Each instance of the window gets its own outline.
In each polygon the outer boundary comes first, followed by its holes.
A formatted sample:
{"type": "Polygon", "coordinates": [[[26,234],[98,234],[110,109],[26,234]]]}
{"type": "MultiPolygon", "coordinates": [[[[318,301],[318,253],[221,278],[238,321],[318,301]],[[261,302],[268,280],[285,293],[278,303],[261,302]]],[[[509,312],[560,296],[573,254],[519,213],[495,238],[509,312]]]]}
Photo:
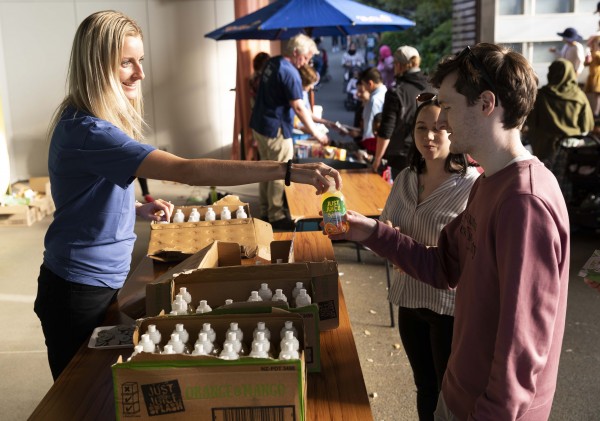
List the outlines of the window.
{"type": "Polygon", "coordinates": [[[497,1],[498,7],[498,15],[518,15],[524,13],[524,0],[503,0],[501,1],[497,1]]]}
{"type": "Polygon", "coordinates": [[[553,47],[558,51],[562,50],[563,44],[562,40],[556,42],[539,42],[533,43],[533,62],[538,63],[551,63],[556,59],[556,55],[548,50],[553,47]]]}
{"type": "Polygon", "coordinates": [[[574,11],[574,0],[535,0],[535,14],[561,13],[570,13],[574,11]]]}
{"type": "Polygon", "coordinates": [[[502,43],[503,46],[509,48],[518,53],[523,54],[523,44],[521,43],[502,43]]]}

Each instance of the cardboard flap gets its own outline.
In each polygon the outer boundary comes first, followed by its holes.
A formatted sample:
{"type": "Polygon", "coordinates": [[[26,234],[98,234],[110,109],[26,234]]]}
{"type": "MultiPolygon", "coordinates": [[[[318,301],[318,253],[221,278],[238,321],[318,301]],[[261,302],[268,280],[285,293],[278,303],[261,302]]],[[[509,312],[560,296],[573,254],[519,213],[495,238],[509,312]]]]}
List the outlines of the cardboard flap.
{"type": "Polygon", "coordinates": [[[271,261],[270,252],[270,244],[273,239],[273,231],[270,224],[258,219],[247,218],[240,219],[205,221],[177,224],[162,224],[152,223],[148,251],[148,256],[154,259],[165,262],[182,260],[216,241],[231,242],[239,243],[241,247],[241,255],[250,258],[257,256],[271,261]]]}
{"type": "Polygon", "coordinates": [[[292,245],[292,240],[277,240],[271,242],[270,245],[271,262],[276,263],[280,258],[282,263],[290,263],[290,252],[292,245]]]}
{"type": "Polygon", "coordinates": [[[284,310],[289,311],[290,309],[288,303],[281,301],[274,302],[270,301],[268,302],[233,302],[232,304],[226,305],[213,309],[212,314],[219,314],[260,313],[269,313],[276,312],[280,310],[284,310]]]}
{"type": "Polygon", "coordinates": [[[335,273],[336,279],[338,276],[338,271],[337,262],[325,259],[324,261],[319,263],[309,262],[305,263],[308,267],[309,273],[310,271],[311,276],[315,277],[324,276],[329,276],[335,273]]]}
{"type": "Polygon", "coordinates": [[[216,263],[207,261],[203,262],[199,267],[201,268],[208,267],[215,267],[238,266],[242,264],[241,259],[241,247],[238,243],[217,241],[214,243],[217,247],[217,259],[216,263]]]}

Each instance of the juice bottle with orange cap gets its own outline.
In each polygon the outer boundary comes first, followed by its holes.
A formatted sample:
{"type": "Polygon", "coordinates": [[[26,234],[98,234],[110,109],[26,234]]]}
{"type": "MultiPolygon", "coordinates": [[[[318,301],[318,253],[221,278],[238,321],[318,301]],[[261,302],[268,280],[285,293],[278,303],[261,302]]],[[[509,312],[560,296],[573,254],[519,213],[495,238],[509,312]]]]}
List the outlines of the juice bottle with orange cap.
{"type": "Polygon", "coordinates": [[[344,233],[349,230],[349,226],[346,215],[346,208],[343,194],[336,189],[335,182],[332,177],[327,177],[331,184],[328,190],[322,194],[322,201],[323,227],[325,234],[335,234],[344,233]]]}

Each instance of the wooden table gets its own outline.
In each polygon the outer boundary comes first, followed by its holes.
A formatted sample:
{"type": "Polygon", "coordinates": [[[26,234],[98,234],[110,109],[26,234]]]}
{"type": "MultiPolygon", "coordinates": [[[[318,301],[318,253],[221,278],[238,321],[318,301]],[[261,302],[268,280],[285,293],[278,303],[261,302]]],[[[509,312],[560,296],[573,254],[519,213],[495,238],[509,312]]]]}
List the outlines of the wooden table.
{"type": "MultiPolygon", "coordinates": [[[[322,372],[308,374],[307,409],[307,420],[344,420],[367,421],[373,419],[356,348],[344,296],[340,285],[339,294],[339,328],[320,333],[322,372]]],[[[30,420],[115,420],[115,409],[111,368],[120,354],[128,358],[132,349],[100,350],[88,348],[85,343],[31,415],[30,420]]],[[[333,249],[328,238],[318,232],[302,232],[296,234],[294,248],[297,261],[319,261],[325,258],[334,259],[333,249]]],[[[146,256],[127,281],[139,289],[167,269],[167,265],[154,263],[146,256]]],[[[117,302],[110,310],[104,325],[133,322],[130,318],[121,314],[117,302]]],[[[276,233],[276,239],[290,239],[293,233],[276,233]]],[[[120,302],[128,303],[127,297],[120,297],[120,302]]],[[[129,292],[139,295],[139,291],[133,291],[130,287],[129,292]]]]}
{"type": "MultiPolygon", "coordinates": [[[[380,176],[370,170],[341,170],[343,185],[342,189],[345,199],[346,208],[370,217],[375,217],[380,215],[391,190],[391,185],[380,176]]],[[[295,221],[301,219],[319,218],[319,212],[321,208],[321,197],[315,194],[315,188],[309,185],[294,183],[284,188],[291,217],[295,221]]]]}

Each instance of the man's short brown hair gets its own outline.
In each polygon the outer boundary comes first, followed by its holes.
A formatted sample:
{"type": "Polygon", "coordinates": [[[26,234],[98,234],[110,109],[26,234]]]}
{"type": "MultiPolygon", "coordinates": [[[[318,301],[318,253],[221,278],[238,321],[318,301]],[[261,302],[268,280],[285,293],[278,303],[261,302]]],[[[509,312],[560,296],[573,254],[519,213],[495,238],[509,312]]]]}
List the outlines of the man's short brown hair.
{"type": "Polygon", "coordinates": [[[485,43],[480,43],[471,48],[467,47],[460,53],[445,58],[438,65],[431,78],[431,83],[438,88],[446,77],[453,72],[457,72],[457,80],[454,86],[457,92],[465,96],[469,105],[474,105],[481,93],[486,90],[493,91],[504,110],[503,125],[505,129],[519,128],[524,122],[528,114],[532,110],[537,92],[538,79],[533,69],[527,60],[520,54],[507,48],[493,44],[485,43]]]}
{"type": "Polygon", "coordinates": [[[375,83],[375,84],[379,84],[383,82],[383,80],[381,74],[377,68],[375,67],[369,67],[361,72],[358,79],[363,83],[371,81],[375,83]]]}

